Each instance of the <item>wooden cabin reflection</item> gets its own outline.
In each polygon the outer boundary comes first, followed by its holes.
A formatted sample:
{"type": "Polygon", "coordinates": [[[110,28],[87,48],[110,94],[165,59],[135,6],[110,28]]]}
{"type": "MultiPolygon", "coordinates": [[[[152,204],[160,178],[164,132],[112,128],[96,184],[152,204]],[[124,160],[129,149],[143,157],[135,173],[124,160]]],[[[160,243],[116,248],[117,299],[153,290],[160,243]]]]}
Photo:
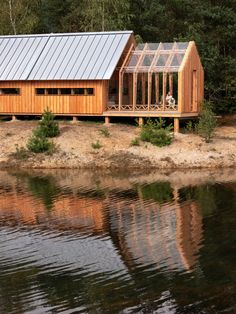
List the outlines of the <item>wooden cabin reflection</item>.
{"type": "Polygon", "coordinates": [[[49,210],[41,200],[36,198],[27,191],[18,192],[13,188],[9,191],[0,191],[0,223],[13,226],[21,224],[59,230],[67,230],[71,232],[82,232],[91,235],[106,234],[110,237],[128,267],[134,267],[138,265],[151,265],[160,269],[164,267],[174,271],[189,270],[195,266],[197,262],[202,241],[203,233],[202,218],[201,213],[196,202],[192,201],[182,203],[178,202],[178,189],[174,193],[172,202],[161,204],[152,200],[144,200],[140,195],[135,198],[123,193],[120,197],[111,191],[105,197],[96,197],[67,194],[56,197],[53,201],[53,207],[49,210]]]}

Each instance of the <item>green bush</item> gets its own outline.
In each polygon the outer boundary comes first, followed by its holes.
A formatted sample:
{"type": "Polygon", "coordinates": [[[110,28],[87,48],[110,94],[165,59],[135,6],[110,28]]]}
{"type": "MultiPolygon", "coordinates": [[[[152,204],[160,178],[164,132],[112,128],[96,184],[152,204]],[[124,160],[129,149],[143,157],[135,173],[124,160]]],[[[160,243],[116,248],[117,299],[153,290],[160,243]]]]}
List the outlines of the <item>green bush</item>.
{"type": "Polygon", "coordinates": [[[217,121],[214,113],[212,109],[212,106],[210,102],[204,101],[201,112],[200,111],[200,116],[198,124],[196,126],[196,130],[197,132],[205,141],[207,143],[211,142],[212,138],[214,134],[215,129],[217,125],[217,121]]]}
{"type": "Polygon", "coordinates": [[[140,146],[140,142],[139,138],[136,138],[132,140],[130,144],[132,146],[140,146]]]}
{"type": "Polygon", "coordinates": [[[142,141],[149,142],[154,145],[160,147],[164,146],[169,145],[172,143],[173,138],[173,134],[170,133],[174,126],[170,125],[164,129],[165,123],[161,118],[158,120],[153,120],[155,121],[148,120],[146,124],[142,126],[140,137],[142,141]]]}
{"type": "Polygon", "coordinates": [[[96,142],[91,144],[92,148],[95,149],[100,149],[102,146],[98,140],[96,142]]]}
{"type": "Polygon", "coordinates": [[[49,141],[46,137],[42,136],[38,136],[34,134],[29,138],[27,145],[27,149],[32,152],[37,153],[49,152],[53,152],[55,148],[55,144],[49,141]]]}
{"type": "Polygon", "coordinates": [[[42,116],[42,120],[39,122],[39,126],[37,132],[40,133],[40,136],[48,137],[50,138],[55,137],[60,134],[59,126],[57,122],[53,119],[55,118],[51,111],[47,110],[45,110],[42,116]]]}
{"type": "Polygon", "coordinates": [[[108,129],[106,128],[102,128],[100,131],[101,134],[105,137],[110,137],[111,134],[110,133],[108,129]]]}

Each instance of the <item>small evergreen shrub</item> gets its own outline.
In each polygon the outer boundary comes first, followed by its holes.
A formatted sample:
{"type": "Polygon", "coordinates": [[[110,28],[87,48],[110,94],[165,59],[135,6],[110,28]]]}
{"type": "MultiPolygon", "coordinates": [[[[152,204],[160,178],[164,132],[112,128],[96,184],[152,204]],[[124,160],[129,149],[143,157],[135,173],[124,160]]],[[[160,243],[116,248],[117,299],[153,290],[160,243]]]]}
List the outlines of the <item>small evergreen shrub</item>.
{"type": "Polygon", "coordinates": [[[195,129],[193,121],[189,120],[191,121],[189,121],[186,123],[186,127],[185,128],[188,133],[194,133],[195,129]]]}
{"type": "Polygon", "coordinates": [[[110,133],[108,129],[106,128],[102,128],[100,131],[101,134],[105,137],[110,137],[111,134],[110,133]]]}
{"type": "Polygon", "coordinates": [[[48,110],[45,110],[42,116],[42,120],[39,123],[38,131],[36,132],[39,132],[41,137],[44,136],[44,137],[48,137],[50,138],[55,137],[60,134],[59,126],[57,122],[53,119],[55,118],[52,112],[47,109],[48,110]]]}
{"type": "Polygon", "coordinates": [[[34,134],[29,138],[27,145],[27,149],[32,152],[37,153],[49,152],[53,152],[55,149],[55,144],[49,141],[46,137],[42,136],[38,136],[34,134]]]}
{"type": "Polygon", "coordinates": [[[200,111],[200,116],[198,124],[196,126],[196,130],[197,132],[205,141],[207,143],[211,142],[212,138],[214,134],[215,129],[217,125],[217,121],[214,113],[212,109],[212,106],[210,102],[204,101],[201,112],[200,111]]]}
{"type": "Polygon", "coordinates": [[[100,149],[102,146],[98,140],[96,142],[91,144],[92,148],[95,149],[100,149]]]}
{"type": "Polygon", "coordinates": [[[136,138],[132,140],[130,144],[132,146],[140,146],[140,142],[139,138],[136,138]]]}
{"type": "Polygon", "coordinates": [[[154,145],[160,147],[164,146],[169,145],[172,143],[173,138],[173,134],[171,134],[173,127],[172,125],[169,126],[165,128],[164,129],[165,123],[161,118],[159,120],[155,120],[155,121],[148,120],[146,124],[142,126],[140,137],[142,141],[149,142],[154,145]]]}

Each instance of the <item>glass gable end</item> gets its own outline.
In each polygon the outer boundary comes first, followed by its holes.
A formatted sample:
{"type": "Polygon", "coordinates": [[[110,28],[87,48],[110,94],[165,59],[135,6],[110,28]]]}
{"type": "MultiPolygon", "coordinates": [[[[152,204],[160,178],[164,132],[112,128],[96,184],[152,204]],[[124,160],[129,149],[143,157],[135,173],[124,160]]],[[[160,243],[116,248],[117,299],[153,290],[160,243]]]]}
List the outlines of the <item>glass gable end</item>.
{"type": "Polygon", "coordinates": [[[137,72],[135,73],[158,72],[178,72],[179,69],[183,61],[185,53],[188,47],[189,43],[187,42],[175,42],[173,43],[154,43],[138,44],[130,59],[124,68],[125,72],[130,73],[137,72]]]}

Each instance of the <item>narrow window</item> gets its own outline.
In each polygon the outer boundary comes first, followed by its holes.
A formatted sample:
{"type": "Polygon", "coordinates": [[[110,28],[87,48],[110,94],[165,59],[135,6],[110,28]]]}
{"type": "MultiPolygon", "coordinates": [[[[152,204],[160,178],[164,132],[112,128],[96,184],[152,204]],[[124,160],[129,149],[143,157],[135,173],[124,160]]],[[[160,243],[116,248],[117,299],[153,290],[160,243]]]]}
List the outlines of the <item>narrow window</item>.
{"type": "Polygon", "coordinates": [[[74,93],[72,94],[77,95],[85,95],[85,88],[74,88],[73,91],[74,93]]]}
{"type": "Polygon", "coordinates": [[[35,89],[36,95],[45,95],[45,89],[43,88],[37,88],[35,89]]]}
{"type": "Polygon", "coordinates": [[[86,94],[87,95],[94,95],[94,89],[92,88],[87,88],[86,91],[85,95],[86,94]]]}
{"type": "Polygon", "coordinates": [[[61,95],[71,95],[72,93],[71,88],[61,88],[60,91],[61,95]]]}
{"type": "Polygon", "coordinates": [[[56,88],[48,88],[47,91],[48,95],[58,95],[58,89],[56,88]]]}
{"type": "Polygon", "coordinates": [[[0,90],[0,94],[3,95],[20,95],[20,89],[18,88],[1,88],[0,90]]]}

